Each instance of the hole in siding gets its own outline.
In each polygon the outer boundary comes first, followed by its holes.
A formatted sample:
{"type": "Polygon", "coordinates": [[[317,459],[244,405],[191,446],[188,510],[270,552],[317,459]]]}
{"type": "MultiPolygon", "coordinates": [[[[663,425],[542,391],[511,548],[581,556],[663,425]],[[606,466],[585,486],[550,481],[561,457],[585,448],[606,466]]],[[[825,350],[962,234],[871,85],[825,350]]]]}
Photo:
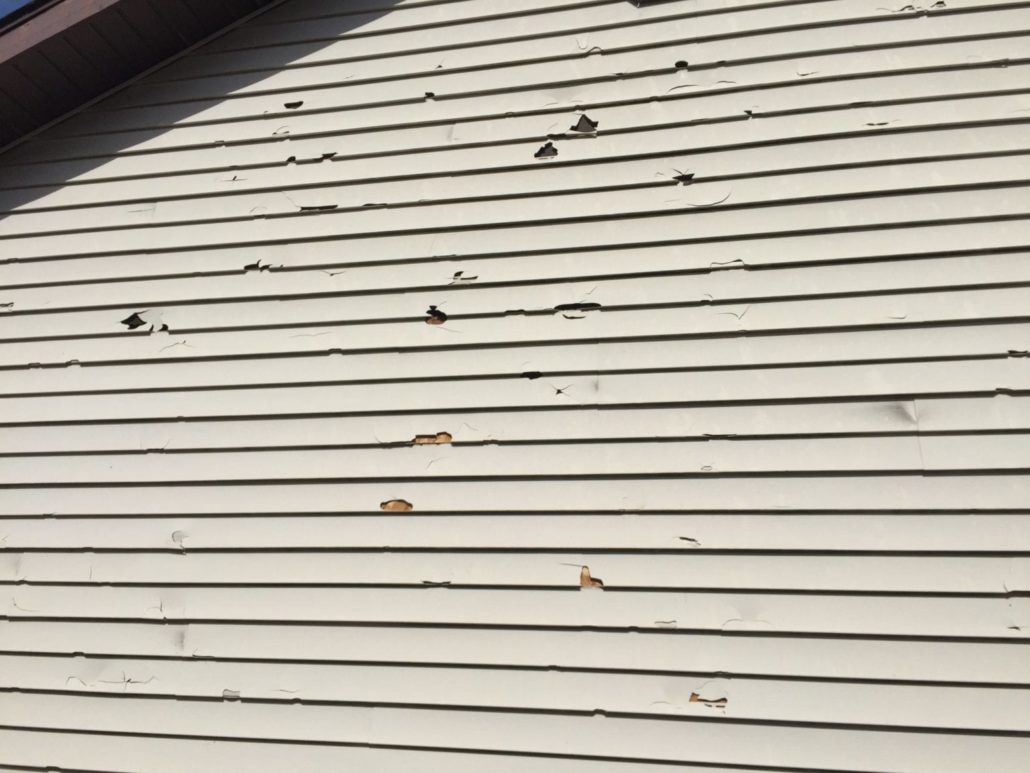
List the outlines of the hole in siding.
{"type": "Polygon", "coordinates": [[[413,505],[408,501],[401,499],[393,499],[382,502],[380,506],[381,511],[394,512],[405,512],[413,510],[413,505]]]}
{"type": "Polygon", "coordinates": [[[534,154],[534,158],[540,159],[557,157],[558,151],[552,142],[547,142],[534,154]]]}
{"type": "Polygon", "coordinates": [[[581,114],[576,124],[570,127],[570,130],[582,133],[595,133],[600,123],[591,119],[585,114],[581,114]]]}
{"type": "Polygon", "coordinates": [[[426,445],[449,444],[453,441],[453,436],[445,430],[434,434],[416,435],[412,442],[415,445],[426,445]]]}
{"type": "Polygon", "coordinates": [[[299,206],[299,210],[303,212],[323,212],[337,209],[338,205],[336,204],[327,204],[325,205],[303,205],[299,206]]]}
{"type": "Polygon", "coordinates": [[[13,302],[8,302],[4,303],[0,303],[0,311],[11,311],[16,303],[13,302]]]}
{"type": "Polygon", "coordinates": [[[675,68],[679,70],[683,70],[688,69],[688,62],[685,60],[680,60],[675,62],[675,68]]]}
{"type": "Polygon", "coordinates": [[[478,279],[478,275],[469,276],[465,276],[463,271],[456,271],[452,277],[451,284],[463,282],[469,282],[474,281],[478,279]]]}
{"type": "Polygon", "coordinates": [[[582,566],[580,573],[580,587],[585,588],[601,588],[605,585],[601,579],[592,577],[588,566],[582,566]]]}
{"type": "Polygon", "coordinates": [[[693,180],[696,173],[690,172],[683,172],[677,169],[673,169],[677,173],[671,178],[674,180],[682,184],[690,184],[693,180]]]}
{"type": "Polygon", "coordinates": [[[446,322],[448,318],[447,314],[434,305],[430,305],[426,312],[425,323],[431,325],[440,325],[446,322]]]}
{"type": "Polygon", "coordinates": [[[436,96],[434,92],[431,92],[427,91],[424,95],[426,101],[430,101],[434,100],[436,96]]]}
{"type": "Polygon", "coordinates": [[[250,264],[244,265],[244,272],[256,272],[269,271],[271,267],[267,264],[263,264],[259,259],[257,262],[250,264]]]}
{"type": "Polygon", "coordinates": [[[133,313],[128,317],[120,321],[120,323],[126,326],[130,330],[134,330],[147,324],[142,318],[139,313],[133,313]]]}
{"type": "Polygon", "coordinates": [[[284,103],[284,108],[289,109],[295,109],[299,108],[304,104],[303,100],[288,102],[284,103]]]}
{"type": "Polygon", "coordinates": [[[168,325],[163,322],[160,314],[151,310],[146,310],[139,312],[135,312],[128,317],[119,322],[126,326],[128,330],[136,330],[145,326],[149,326],[149,332],[153,332],[156,330],[160,332],[165,332],[169,331],[168,325]]]}
{"type": "Polygon", "coordinates": [[[527,372],[523,372],[520,377],[530,380],[535,380],[541,378],[542,374],[540,371],[531,371],[527,372]]]}

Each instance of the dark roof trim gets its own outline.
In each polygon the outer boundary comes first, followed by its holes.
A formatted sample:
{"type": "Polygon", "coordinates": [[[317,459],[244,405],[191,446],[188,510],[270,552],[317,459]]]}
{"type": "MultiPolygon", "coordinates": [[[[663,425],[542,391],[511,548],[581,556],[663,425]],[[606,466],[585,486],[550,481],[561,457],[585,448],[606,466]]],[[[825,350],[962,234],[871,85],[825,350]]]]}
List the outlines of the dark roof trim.
{"type": "Polygon", "coordinates": [[[6,146],[200,42],[241,19],[277,1],[273,0],[45,0],[21,10],[0,32],[0,149],[6,146]]]}

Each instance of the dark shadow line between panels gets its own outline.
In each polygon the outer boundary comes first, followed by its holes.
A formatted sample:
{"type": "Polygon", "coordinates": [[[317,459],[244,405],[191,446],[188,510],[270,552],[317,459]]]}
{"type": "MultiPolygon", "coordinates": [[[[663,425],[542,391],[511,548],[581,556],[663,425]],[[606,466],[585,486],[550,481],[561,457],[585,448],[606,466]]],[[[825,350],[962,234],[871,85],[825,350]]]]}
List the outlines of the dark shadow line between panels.
{"type": "Polygon", "coordinates": [[[467,747],[452,747],[385,743],[362,741],[342,741],[192,734],[119,730],[106,730],[0,724],[0,730],[68,735],[157,739],[228,743],[253,744],[264,746],[351,748],[367,750],[402,751],[455,754],[464,754],[483,757],[505,757],[573,761],[627,763],[638,765],[673,766],[681,768],[685,765],[712,770],[772,773],[890,773],[889,771],[871,770],[787,767],[753,764],[720,763],[682,759],[649,758],[608,755],[595,755],[519,750],[503,750],[467,747]]]}
{"type": "MultiPolygon", "coordinates": [[[[766,435],[746,435],[653,437],[559,438],[506,440],[457,441],[430,447],[437,448],[539,447],[604,445],[609,446],[713,442],[745,444],[751,442],[889,438],[978,437],[1019,436],[1030,434],[1030,427],[997,429],[920,431],[915,430],[818,433],[773,433],[766,435]]],[[[367,450],[384,450],[419,447],[419,444],[405,440],[368,443],[307,444],[254,446],[216,446],[168,448],[164,447],[72,450],[14,451],[0,452],[0,458],[33,458],[160,455],[173,456],[254,453],[276,453],[367,450]]]]}
{"type": "Polygon", "coordinates": [[[715,470],[706,472],[584,473],[461,475],[420,476],[416,475],[278,478],[249,479],[229,478],[159,480],[140,480],[17,482],[0,483],[0,490],[133,489],[158,488],[245,488],[320,485],[362,485],[408,483],[424,485],[445,485],[459,483],[559,482],[670,481],[713,479],[730,480],[803,480],[890,478],[972,478],[1030,476],[1030,467],[1014,466],[1010,468],[923,468],[788,470],[715,470]]]}
{"type": "Polygon", "coordinates": [[[534,665],[522,663],[497,663],[342,659],[206,655],[173,655],[150,653],[60,652],[46,652],[23,650],[0,650],[0,657],[26,657],[35,659],[58,660],[70,659],[161,662],[288,665],[318,667],[410,669],[461,671],[497,671],[639,676],[658,676],[759,681],[830,684],[1001,690],[1020,691],[1030,689],[1030,684],[1023,682],[999,682],[865,677],[857,676],[850,677],[810,674],[783,674],[730,671],[710,671],[557,665],[534,665]]]}
{"type": "Polygon", "coordinates": [[[537,707],[385,701],[337,700],[332,699],[251,697],[246,695],[229,698],[219,695],[186,695],[175,693],[93,691],[50,688],[22,688],[0,687],[0,694],[44,695],[97,700],[199,703],[228,703],[273,706],[312,706],[473,713],[506,715],[510,714],[564,717],[589,717],[602,716],[614,719],[643,720],[654,722],[843,730],[922,734],[941,734],[980,737],[1030,738],[1030,731],[929,725],[883,724],[840,721],[739,717],[600,709],[550,708],[537,707]]]}
{"type": "Polygon", "coordinates": [[[220,626],[373,629],[511,631],[608,633],[663,636],[715,636],[727,638],[797,639],[820,640],[990,644],[1028,646],[1030,639],[1008,636],[936,635],[847,632],[741,630],[714,628],[683,628],[627,626],[584,625],[423,622],[342,620],[209,618],[146,618],[38,615],[25,614],[16,616],[0,615],[0,623],[53,623],[135,625],[170,627],[189,625],[220,626]]]}
{"type": "MultiPolygon", "coordinates": [[[[382,377],[377,378],[237,383],[41,391],[0,393],[0,399],[43,398],[114,395],[214,392],[400,384],[422,384],[518,380],[537,380],[543,378],[583,378],[609,376],[736,372],[829,368],[904,364],[999,361],[1027,357],[1023,352],[993,353],[797,362],[773,362],[752,364],[608,369],[602,370],[562,370],[454,375],[382,377]]],[[[543,444],[633,442],[640,440],[651,442],[684,442],[718,440],[832,438],[905,435],[904,431],[885,432],[784,433],[689,436],[667,436],[648,438],[622,437],[574,438],[530,438],[518,440],[495,438],[478,441],[448,441],[445,445],[462,446],[487,445],[539,445],[543,444]]],[[[1018,434],[1024,429],[1010,427],[1003,429],[993,428],[911,433],[922,436],[945,435],[1018,434]]],[[[331,446],[341,448],[379,448],[412,445],[412,440],[392,442],[341,444],[331,446]]],[[[296,446],[313,450],[320,445],[296,446]]],[[[0,457],[14,455],[0,450],[0,457]]]]}
{"type": "MultiPolygon", "coordinates": [[[[577,593],[582,590],[578,584],[472,583],[446,581],[348,582],[303,582],[291,583],[228,581],[120,581],[102,580],[88,581],[19,579],[0,581],[0,587],[17,588],[87,588],[213,589],[236,590],[264,589],[285,590],[384,590],[498,592],[577,593]]],[[[768,588],[647,585],[642,586],[606,584],[602,591],[613,594],[689,594],[696,595],[759,596],[909,599],[970,599],[999,600],[1030,597],[1030,591],[988,592],[984,591],[807,589],[779,587],[768,588]]]]}
{"type": "MultiPolygon", "coordinates": [[[[789,507],[765,509],[759,507],[745,508],[709,508],[683,509],[658,508],[654,509],[628,508],[615,510],[595,509],[566,509],[448,510],[419,510],[418,518],[443,516],[460,518],[486,516],[504,517],[533,515],[566,516],[588,515],[597,517],[715,515],[722,517],[758,515],[848,517],[856,515],[881,515],[965,517],[971,515],[1030,515],[1030,507],[995,507],[987,508],[965,507],[902,508],[896,507],[883,508],[855,507],[844,509],[789,507]]],[[[0,514],[0,520],[55,520],[201,518],[288,518],[292,517],[357,519],[371,517],[397,519],[397,514],[384,515],[381,510],[358,510],[348,511],[334,510],[248,511],[242,512],[229,510],[220,512],[180,512],[121,514],[99,513],[72,513],[60,515],[56,512],[42,513],[0,514]]],[[[446,547],[442,550],[461,550],[461,548],[446,547]]],[[[373,551],[393,548],[373,547],[373,551]]],[[[509,548],[488,548],[504,551],[509,548]]],[[[181,548],[175,548],[175,552],[181,552],[181,548]]],[[[408,548],[396,548],[403,552],[408,548]]],[[[926,550],[917,550],[922,555],[926,550]]]]}
{"type": "Polygon", "coordinates": [[[48,426],[82,426],[136,424],[161,424],[227,422],[276,419],[283,420],[389,416],[430,416],[537,412],[544,413],[582,411],[650,410],[658,409],[755,406],[806,405],[825,405],[922,400],[992,397],[1003,395],[1010,397],[1024,397],[1030,395],[1030,389],[999,389],[979,390],[852,395],[774,398],[755,398],[682,401],[657,401],[645,403],[576,403],[556,405],[463,406],[440,408],[381,409],[263,414],[215,414],[199,416],[167,416],[115,417],[92,419],[73,419],[0,422],[0,428],[48,426]]]}
{"type": "MultiPolygon", "coordinates": [[[[520,547],[470,546],[398,546],[344,547],[309,546],[239,547],[98,547],[22,546],[0,547],[0,555],[162,555],[185,560],[192,556],[229,555],[241,556],[318,555],[517,556],[550,556],[665,557],[690,559],[695,557],[822,558],[844,559],[867,558],[904,558],[934,560],[951,558],[971,560],[1020,558],[1030,557],[1030,550],[993,549],[948,550],[769,548],[709,548],[694,545],[690,538],[678,538],[693,545],[681,548],[627,547],[528,546],[520,547]]],[[[2,516],[2,520],[55,521],[108,520],[114,521],[183,520],[197,519],[197,515],[163,515],[120,516],[2,516]]],[[[385,517],[381,510],[368,513],[333,514],[325,517],[339,520],[380,519],[385,517]]],[[[418,519],[441,517],[459,519],[484,516],[465,513],[422,513],[418,519]]],[[[244,517],[237,514],[198,516],[208,520],[238,520],[244,517]]],[[[547,513],[542,511],[528,514],[534,516],[575,517],[579,514],[547,513]]],[[[275,518],[286,521],[312,517],[305,514],[289,514],[275,518]]],[[[708,514],[687,512],[674,514],[669,517],[703,516],[708,514]]],[[[943,517],[956,518],[984,513],[955,514],[947,512],[943,517]]],[[[445,587],[440,583],[428,583],[418,587],[445,587]]],[[[495,514],[500,517],[525,517],[506,513],[495,514]]],[[[578,587],[555,586],[555,589],[578,590],[578,587]]],[[[853,517],[853,513],[845,512],[836,517],[853,517]]],[[[260,512],[251,518],[269,518],[260,512]]],[[[1018,595],[1026,595],[1029,591],[1014,591],[1018,595]]],[[[1007,597],[1009,592],[997,594],[999,598],[1007,597]]],[[[835,517],[833,512],[825,517],[835,517]]]]}

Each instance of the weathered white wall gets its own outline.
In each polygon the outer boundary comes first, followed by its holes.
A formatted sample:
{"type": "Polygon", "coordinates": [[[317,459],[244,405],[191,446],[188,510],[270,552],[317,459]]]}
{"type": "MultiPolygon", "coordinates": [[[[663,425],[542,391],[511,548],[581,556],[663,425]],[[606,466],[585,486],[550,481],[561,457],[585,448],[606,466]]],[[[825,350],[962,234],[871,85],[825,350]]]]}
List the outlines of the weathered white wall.
{"type": "Polygon", "coordinates": [[[168,771],[622,771],[680,770],[920,772],[1025,771],[1030,754],[1030,258],[1030,2],[951,0],[928,7],[881,0],[682,0],[638,7],[622,0],[292,0],[0,158],[0,689],[0,770],[168,771]],[[568,132],[584,113],[599,124],[597,134],[568,132]],[[448,315],[442,325],[425,324],[430,305],[448,315]],[[147,323],[132,332],[119,322],[136,313],[147,323]],[[392,499],[412,503],[410,512],[381,510],[392,499]],[[452,443],[413,443],[442,432],[452,443]],[[533,158],[551,140],[558,156],[533,158]]]}

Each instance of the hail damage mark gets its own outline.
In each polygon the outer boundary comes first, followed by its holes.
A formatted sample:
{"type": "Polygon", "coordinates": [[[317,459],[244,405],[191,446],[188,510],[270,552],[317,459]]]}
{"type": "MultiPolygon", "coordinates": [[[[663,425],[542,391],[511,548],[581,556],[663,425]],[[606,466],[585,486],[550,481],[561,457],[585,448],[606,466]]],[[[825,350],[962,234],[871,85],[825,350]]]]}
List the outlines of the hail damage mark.
{"type": "Polygon", "coordinates": [[[604,584],[602,580],[598,578],[592,577],[589,567],[584,565],[580,570],[580,574],[579,583],[581,588],[603,588],[604,584]]]}
{"type": "Polygon", "coordinates": [[[403,499],[392,499],[380,503],[380,510],[388,512],[407,512],[413,510],[414,506],[409,502],[403,499]]]}
{"type": "Polygon", "coordinates": [[[414,445],[432,445],[449,444],[453,441],[453,437],[450,432],[442,431],[432,434],[416,435],[411,442],[414,445]]]}
{"type": "Polygon", "coordinates": [[[560,313],[566,319],[581,319],[585,318],[585,312],[597,311],[602,308],[601,303],[591,302],[576,302],[574,303],[558,304],[553,309],[553,313],[560,313]],[[569,313],[571,312],[584,312],[583,314],[569,313]]]}
{"type": "Polygon", "coordinates": [[[591,134],[596,133],[599,123],[599,122],[591,119],[585,114],[581,114],[577,122],[570,127],[570,130],[578,133],[591,134]]]}
{"type": "Polygon", "coordinates": [[[558,151],[552,142],[547,142],[537,150],[534,155],[534,158],[539,159],[543,159],[556,157],[558,155],[558,151]]]}
{"type": "Polygon", "coordinates": [[[130,331],[149,326],[147,332],[169,332],[169,326],[165,324],[160,313],[149,309],[133,313],[119,322],[123,325],[130,331]]]}
{"type": "Polygon", "coordinates": [[[424,320],[425,323],[431,325],[443,325],[447,320],[449,316],[435,305],[430,305],[426,312],[426,317],[424,320]]]}

